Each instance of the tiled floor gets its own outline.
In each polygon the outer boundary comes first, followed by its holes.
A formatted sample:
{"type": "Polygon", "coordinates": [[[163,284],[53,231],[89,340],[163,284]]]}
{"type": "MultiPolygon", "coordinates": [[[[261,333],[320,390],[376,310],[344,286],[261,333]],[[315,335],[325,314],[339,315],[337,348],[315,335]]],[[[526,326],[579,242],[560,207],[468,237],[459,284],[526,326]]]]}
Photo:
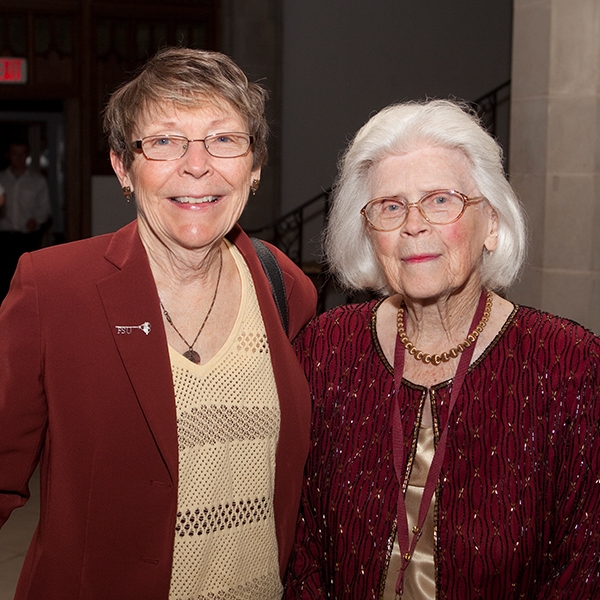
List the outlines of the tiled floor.
{"type": "Polygon", "coordinates": [[[37,470],[30,483],[31,497],[24,507],[14,511],[0,532],[0,600],[13,600],[19,574],[24,557],[37,523],[39,514],[39,479],[37,470]]]}

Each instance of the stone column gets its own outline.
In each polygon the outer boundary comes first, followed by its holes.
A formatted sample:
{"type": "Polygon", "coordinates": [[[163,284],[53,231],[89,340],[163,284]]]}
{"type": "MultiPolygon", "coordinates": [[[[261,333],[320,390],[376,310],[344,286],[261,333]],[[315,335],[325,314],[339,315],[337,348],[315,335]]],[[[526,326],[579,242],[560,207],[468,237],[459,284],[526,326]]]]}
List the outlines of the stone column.
{"type": "Polygon", "coordinates": [[[530,248],[528,264],[519,283],[508,292],[509,299],[573,319],[600,335],[600,6],[599,0],[514,0],[514,11],[510,156],[509,170],[512,182],[526,209],[530,231],[530,248]]]}

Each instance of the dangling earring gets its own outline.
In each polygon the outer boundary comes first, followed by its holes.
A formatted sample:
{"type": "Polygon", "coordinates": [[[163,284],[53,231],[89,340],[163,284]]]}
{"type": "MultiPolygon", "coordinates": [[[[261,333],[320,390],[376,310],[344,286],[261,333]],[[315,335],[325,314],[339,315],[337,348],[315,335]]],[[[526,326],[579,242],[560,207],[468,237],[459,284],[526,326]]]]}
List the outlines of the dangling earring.
{"type": "Polygon", "coordinates": [[[258,189],[260,182],[260,180],[258,179],[254,179],[251,184],[251,190],[253,195],[255,195],[258,189]]]}
{"type": "Polygon", "coordinates": [[[124,196],[125,197],[128,204],[133,196],[133,191],[132,191],[130,186],[123,186],[122,189],[124,196]]]}

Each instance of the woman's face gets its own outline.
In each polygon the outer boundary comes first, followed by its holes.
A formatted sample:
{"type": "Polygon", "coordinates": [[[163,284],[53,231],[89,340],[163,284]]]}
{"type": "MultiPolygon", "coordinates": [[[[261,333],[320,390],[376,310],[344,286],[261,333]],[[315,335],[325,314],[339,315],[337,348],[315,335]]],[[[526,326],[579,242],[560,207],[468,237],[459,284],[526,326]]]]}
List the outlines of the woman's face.
{"type": "MultiPolygon", "coordinates": [[[[260,178],[260,168],[252,171],[252,152],[237,158],[217,158],[210,155],[202,142],[190,143],[186,153],[180,159],[165,161],[148,160],[142,153],[136,153],[130,169],[126,170],[120,158],[111,153],[111,161],[122,186],[130,186],[136,197],[140,233],[146,244],[158,244],[177,251],[182,248],[192,250],[207,248],[219,241],[227,234],[239,219],[247,201],[252,180],[260,178]]],[[[215,103],[207,102],[200,107],[190,109],[164,105],[138,124],[133,140],[155,135],[180,135],[192,140],[202,140],[208,136],[226,132],[241,132],[250,133],[244,120],[234,109],[223,102],[218,107],[215,103]]]]}
{"type": "MultiPolygon", "coordinates": [[[[466,289],[479,290],[481,283],[478,270],[484,247],[491,252],[496,248],[496,214],[486,201],[468,206],[460,219],[448,225],[433,225],[426,221],[416,207],[409,209],[406,221],[399,229],[389,232],[381,232],[368,227],[375,252],[390,285],[394,291],[416,301],[432,301],[466,289]]],[[[424,146],[406,154],[389,156],[380,162],[372,173],[371,197],[397,196],[410,203],[415,203],[428,192],[445,189],[457,190],[470,197],[481,196],[472,178],[469,160],[461,151],[433,146],[424,146]]]]}

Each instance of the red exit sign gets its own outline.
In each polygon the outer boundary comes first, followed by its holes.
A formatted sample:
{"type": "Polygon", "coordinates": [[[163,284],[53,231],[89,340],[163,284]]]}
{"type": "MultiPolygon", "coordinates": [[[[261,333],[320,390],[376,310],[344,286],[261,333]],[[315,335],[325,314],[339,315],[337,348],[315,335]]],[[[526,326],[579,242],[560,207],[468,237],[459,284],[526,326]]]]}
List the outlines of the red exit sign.
{"type": "Polygon", "coordinates": [[[0,83],[8,83],[15,84],[27,82],[27,60],[22,58],[4,57],[0,57],[0,83]]]}

